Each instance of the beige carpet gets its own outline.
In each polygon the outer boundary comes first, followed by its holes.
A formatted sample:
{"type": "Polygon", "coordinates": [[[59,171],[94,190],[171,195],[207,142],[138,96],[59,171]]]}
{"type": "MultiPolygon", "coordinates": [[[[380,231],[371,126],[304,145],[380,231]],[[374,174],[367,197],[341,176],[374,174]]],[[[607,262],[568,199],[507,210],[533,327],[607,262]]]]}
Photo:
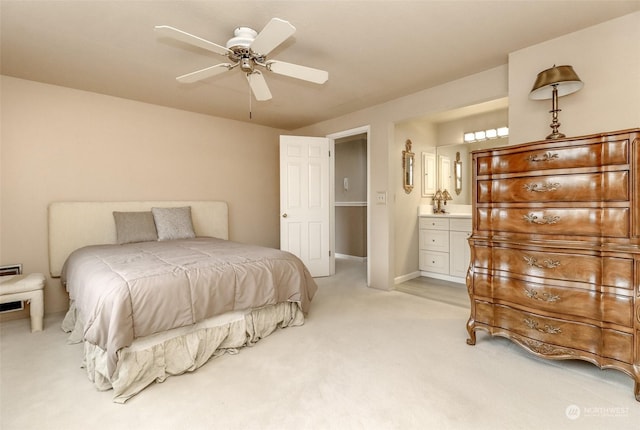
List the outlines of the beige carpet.
{"type": "Polygon", "coordinates": [[[227,355],[213,360],[194,373],[170,378],[163,383],[152,385],[122,406],[111,402],[111,392],[96,392],[80,366],[81,345],[65,345],[66,335],[59,329],[60,315],[46,317],[44,332],[30,334],[27,319],[0,324],[0,429],[56,429],[492,429],[637,429],[640,422],[640,403],[634,400],[632,379],[618,371],[600,370],[588,363],[576,361],[548,361],[535,358],[507,339],[491,338],[480,331],[477,346],[466,346],[468,309],[463,306],[466,290],[459,287],[457,305],[396,291],[386,292],[365,287],[363,264],[339,260],[337,276],[317,280],[320,286],[305,326],[284,329],[233,356],[227,355]]]}

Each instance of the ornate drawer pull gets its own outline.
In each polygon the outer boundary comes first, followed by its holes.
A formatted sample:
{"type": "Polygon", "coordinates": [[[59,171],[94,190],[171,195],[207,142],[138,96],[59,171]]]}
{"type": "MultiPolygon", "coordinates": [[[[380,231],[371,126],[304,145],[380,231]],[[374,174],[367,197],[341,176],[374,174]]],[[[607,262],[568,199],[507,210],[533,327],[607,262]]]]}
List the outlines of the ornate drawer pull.
{"type": "Polygon", "coordinates": [[[548,152],[541,155],[531,155],[526,158],[527,161],[534,162],[545,162],[549,161],[553,159],[559,159],[559,154],[555,153],[548,152]]]}
{"type": "Polygon", "coordinates": [[[545,259],[542,264],[538,263],[537,259],[533,257],[524,255],[526,256],[522,256],[529,266],[540,268],[553,269],[557,267],[561,264],[558,260],[545,259]]]}
{"type": "Polygon", "coordinates": [[[538,296],[538,292],[532,289],[525,288],[524,291],[526,296],[534,300],[545,301],[543,302],[554,303],[560,301],[560,296],[546,292],[543,293],[542,296],[538,296]]]}
{"type": "Polygon", "coordinates": [[[576,355],[573,351],[567,349],[554,346],[542,343],[534,340],[526,339],[521,339],[523,343],[535,352],[545,355],[554,355],[558,356],[565,355],[576,355]]]}
{"type": "Polygon", "coordinates": [[[562,329],[546,324],[544,326],[544,328],[540,328],[538,322],[530,318],[526,318],[522,321],[530,328],[542,333],[549,334],[558,334],[562,333],[562,329]]]}
{"type": "Polygon", "coordinates": [[[557,223],[560,219],[560,217],[558,216],[550,216],[546,215],[542,217],[542,220],[538,219],[538,216],[531,213],[529,214],[525,215],[524,214],[523,219],[526,221],[530,223],[543,225],[548,224],[553,224],[557,223]]]}
{"type": "Polygon", "coordinates": [[[525,184],[524,187],[527,191],[534,192],[546,192],[553,191],[557,190],[560,186],[560,184],[558,183],[551,183],[549,182],[545,184],[534,184],[536,183],[529,184],[525,184]]]}

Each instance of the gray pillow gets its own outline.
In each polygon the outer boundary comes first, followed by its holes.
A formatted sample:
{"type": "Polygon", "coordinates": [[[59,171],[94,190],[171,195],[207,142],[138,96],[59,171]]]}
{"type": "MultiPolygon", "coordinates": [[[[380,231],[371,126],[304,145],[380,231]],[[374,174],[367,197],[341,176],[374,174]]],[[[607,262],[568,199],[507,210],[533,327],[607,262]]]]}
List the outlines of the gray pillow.
{"type": "Polygon", "coordinates": [[[195,237],[191,216],[191,207],[159,208],[155,207],[151,210],[154,218],[158,236],[158,240],[186,239],[195,237]]]}
{"type": "Polygon", "coordinates": [[[114,211],[113,214],[116,226],[117,242],[119,244],[131,243],[135,242],[154,241],[158,240],[156,229],[153,216],[150,211],[142,212],[120,212],[114,211]]]}

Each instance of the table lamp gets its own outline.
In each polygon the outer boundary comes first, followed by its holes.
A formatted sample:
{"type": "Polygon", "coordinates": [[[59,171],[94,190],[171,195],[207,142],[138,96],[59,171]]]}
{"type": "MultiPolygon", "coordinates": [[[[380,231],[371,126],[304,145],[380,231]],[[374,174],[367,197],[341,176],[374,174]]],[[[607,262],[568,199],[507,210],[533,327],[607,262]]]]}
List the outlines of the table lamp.
{"type": "Polygon", "coordinates": [[[566,136],[558,131],[560,124],[558,121],[558,113],[560,110],[558,107],[558,97],[564,96],[575,92],[581,89],[584,85],[572,67],[568,65],[558,66],[554,66],[539,73],[528,97],[533,100],[539,100],[552,99],[552,122],[550,125],[553,131],[546,139],[553,139],[562,138],[566,136]]]}

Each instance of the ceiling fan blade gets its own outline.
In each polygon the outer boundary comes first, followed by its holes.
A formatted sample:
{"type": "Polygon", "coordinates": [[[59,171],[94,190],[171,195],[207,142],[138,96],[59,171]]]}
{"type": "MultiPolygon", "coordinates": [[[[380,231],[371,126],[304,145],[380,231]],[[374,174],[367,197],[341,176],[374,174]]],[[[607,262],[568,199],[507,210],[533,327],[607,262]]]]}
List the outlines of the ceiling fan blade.
{"type": "Polygon", "coordinates": [[[226,63],[222,63],[216,65],[180,76],[176,78],[178,82],[185,83],[191,83],[211,77],[225,72],[231,69],[233,65],[226,63]]]}
{"type": "Polygon", "coordinates": [[[267,69],[275,73],[303,80],[319,84],[325,83],[328,79],[328,72],[321,70],[295,64],[275,60],[271,61],[268,61],[266,65],[267,69]]]}
{"type": "Polygon", "coordinates": [[[296,32],[296,28],[287,21],[277,18],[272,18],[257,36],[251,44],[250,48],[256,53],[262,55],[266,55],[296,32]]]}
{"type": "Polygon", "coordinates": [[[159,26],[155,26],[155,30],[158,34],[210,51],[222,55],[227,55],[232,51],[227,48],[201,38],[170,26],[161,25],[159,26]]]}
{"type": "Polygon", "coordinates": [[[250,87],[257,101],[263,101],[271,99],[272,97],[271,93],[268,87],[265,79],[261,72],[256,70],[251,73],[247,73],[247,78],[250,87]]]}

